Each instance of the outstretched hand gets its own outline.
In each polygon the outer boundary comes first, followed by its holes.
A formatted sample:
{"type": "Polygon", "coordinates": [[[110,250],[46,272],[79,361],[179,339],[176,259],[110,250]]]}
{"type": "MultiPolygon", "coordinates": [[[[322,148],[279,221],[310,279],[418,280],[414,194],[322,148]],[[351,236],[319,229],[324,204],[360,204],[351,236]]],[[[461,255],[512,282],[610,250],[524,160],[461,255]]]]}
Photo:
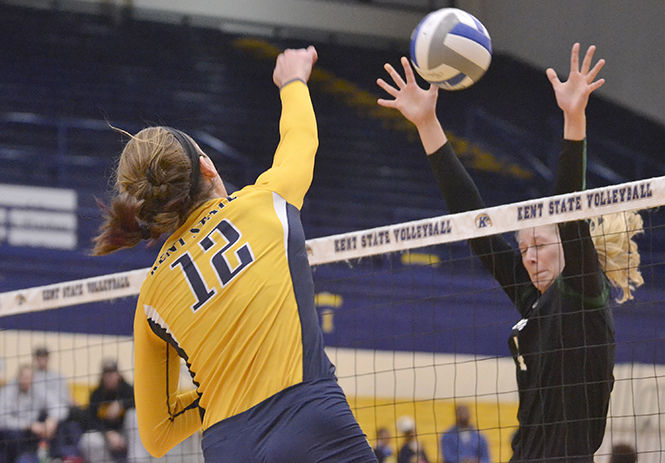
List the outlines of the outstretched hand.
{"type": "Polygon", "coordinates": [[[377,103],[382,106],[399,110],[404,117],[415,125],[418,130],[426,154],[432,154],[448,141],[436,115],[436,106],[439,88],[432,84],[426,91],[417,84],[411,65],[406,57],[401,57],[401,63],[404,70],[405,80],[388,62],[383,66],[392,79],[395,86],[389,84],[382,79],[377,79],[377,84],[395,99],[378,99],[377,103]]]}
{"type": "Polygon", "coordinates": [[[436,105],[438,93],[438,87],[431,85],[428,90],[421,88],[416,81],[411,65],[406,57],[402,57],[401,62],[405,76],[405,80],[388,62],[383,66],[393,80],[395,86],[390,85],[381,78],[377,79],[377,84],[391,96],[395,99],[391,100],[387,99],[378,99],[378,104],[384,107],[398,109],[406,119],[410,121],[418,127],[436,117],[436,105]]]}
{"type": "Polygon", "coordinates": [[[547,76],[553,88],[558,106],[563,111],[565,116],[579,117],[583,117],[591,93],[599,88],[605,83],[605,79],[594,80],[605,63],[604,59],[599,59],[591,69],[591,64],[596,47],[592,45],[588,48],[580,69],[579,60],[579,54],[580,44],[576,43],[572,46],[570,61],[570,71],[567,81],[562,83],[557,76],[556,72],[551,67],[546,70],[547,76]]]}
{"type": "Polygon", "coordinates": [[[307,82],[310,76],[314,64],[318,58],[317,50],[311,45],[306,49],[287,49],[278,55],[273,74],[273,81],[278,88],[291,81],[298,79],[307,82]]]}

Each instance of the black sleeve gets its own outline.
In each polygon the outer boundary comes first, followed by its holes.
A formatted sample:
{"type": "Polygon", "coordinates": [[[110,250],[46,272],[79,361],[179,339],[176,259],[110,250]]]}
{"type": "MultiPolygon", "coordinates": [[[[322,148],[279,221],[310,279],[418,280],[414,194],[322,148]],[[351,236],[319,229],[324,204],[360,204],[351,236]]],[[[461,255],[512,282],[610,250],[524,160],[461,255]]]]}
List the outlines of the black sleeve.
{"type": "Polygon", "coordinates": [[[89,426],[94,429],[99,430],[104,430],[104,425],[102,421],[98,415],[100,405],[102,401],[101,398],[101,389],[97,388],[91,393],[88,406],[88,414],[89,426]]]}
{"type": "MultiPolygon", "coordinates": [[[[436,152],[428,156],[431,167],[438,185],[451,213],[456,213],[485,208],[485,205],[475,184],[449,144],[447,143],[436,152]]],[[[524,284],[531,283],[528,274],[521,263],[521,256],[501,235],[488,236],[469,240],[470,247],[494,277],[512,301],[517,305],[520,290],[524,284]]]]}
{"type": "MultiPolygon", "coordinates": [[[[564,252],[565,264],[562,275],[566,284],[585,297],[600,295],[604,288],[602,273],[594,246],[590,236],[589,227],[585,220],[559,224],[559,230],[564,252]]],[[[584,190],[585,186],[586,162],[586,141],[564,140],[564,146],[559,158],[555,187],[555,195],[584,190]]]]}
{"type": "Polygon", "coordinates": [[[122,389],[121,390],[121,398],[120,400],[122,404],[124,409],[128,409],[135,408],[134,394],[133,387],[128,383],[123,381],[121,384],[122,389]]]}

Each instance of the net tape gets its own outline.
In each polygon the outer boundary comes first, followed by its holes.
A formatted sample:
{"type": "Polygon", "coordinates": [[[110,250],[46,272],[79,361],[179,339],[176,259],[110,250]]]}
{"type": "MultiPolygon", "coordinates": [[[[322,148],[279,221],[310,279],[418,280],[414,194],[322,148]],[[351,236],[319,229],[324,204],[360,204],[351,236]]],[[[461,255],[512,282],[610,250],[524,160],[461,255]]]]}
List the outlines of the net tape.
{"type": "MultiPolygon", "coordinates": [[[[312,266],[361,258],[379,254],[395,252],[509,232],[541,225],[565,222],[625,211],[652,208],[665,205],[665,176],[647,179],[577,192],[419,220],[308,240],[306,243],[309,261],[312,266]]],[[[5,316],[113,299],[137,295],[149,268],[136,270],[0,293],[0,316],[5,316]]]]}

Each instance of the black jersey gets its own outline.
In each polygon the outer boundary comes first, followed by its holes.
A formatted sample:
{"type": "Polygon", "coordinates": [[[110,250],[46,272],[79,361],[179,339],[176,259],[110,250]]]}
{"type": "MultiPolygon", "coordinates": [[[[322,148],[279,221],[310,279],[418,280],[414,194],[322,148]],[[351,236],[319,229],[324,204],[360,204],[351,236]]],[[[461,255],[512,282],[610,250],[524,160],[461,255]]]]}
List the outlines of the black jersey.
{"type": "MultiPolygon", "coordinates": [[[[512,301],[522,317],[514,326],[509,338],[509,346],[516,364],[519,399],[518,417],[519,427],[512,441],[514,462],[592,462],[594,453],[602,443],[610,394],[613,386],[614,344],[614,330],[612,318],[608,308],[609,282],[601,270],[586,222],[578,221],[558,225],[566,262],[563,271],[542,295],[533,285],[517,251],[500,235],[469,240],[471,248],[499,283],[512,301]]],[[[436,179],[452,213],[483,208],[484,204],[476,187],[448,143],[429,157],[436,179]]],[[[581,190],[584,185],[585,143],[565,141],[559,164],[555,194],[581,190]]]]}

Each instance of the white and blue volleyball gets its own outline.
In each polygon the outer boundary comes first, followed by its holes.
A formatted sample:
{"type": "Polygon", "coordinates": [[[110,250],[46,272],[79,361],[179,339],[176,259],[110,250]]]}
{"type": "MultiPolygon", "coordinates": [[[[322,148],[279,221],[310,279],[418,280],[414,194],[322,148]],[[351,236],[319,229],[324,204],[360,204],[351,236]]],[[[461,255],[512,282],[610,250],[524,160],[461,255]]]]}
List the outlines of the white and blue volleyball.
{"type": "Polygon", "coordinates": [[[459,90],[469,87],[479,80],[489,68],[492,52],[490,35],[484,25],[472,15],[462,10],[454,8],[444,8],[428,14],[417,26],[411,36],[411,61],[416,70],[425,80],[446,90],[459,90]]]}

